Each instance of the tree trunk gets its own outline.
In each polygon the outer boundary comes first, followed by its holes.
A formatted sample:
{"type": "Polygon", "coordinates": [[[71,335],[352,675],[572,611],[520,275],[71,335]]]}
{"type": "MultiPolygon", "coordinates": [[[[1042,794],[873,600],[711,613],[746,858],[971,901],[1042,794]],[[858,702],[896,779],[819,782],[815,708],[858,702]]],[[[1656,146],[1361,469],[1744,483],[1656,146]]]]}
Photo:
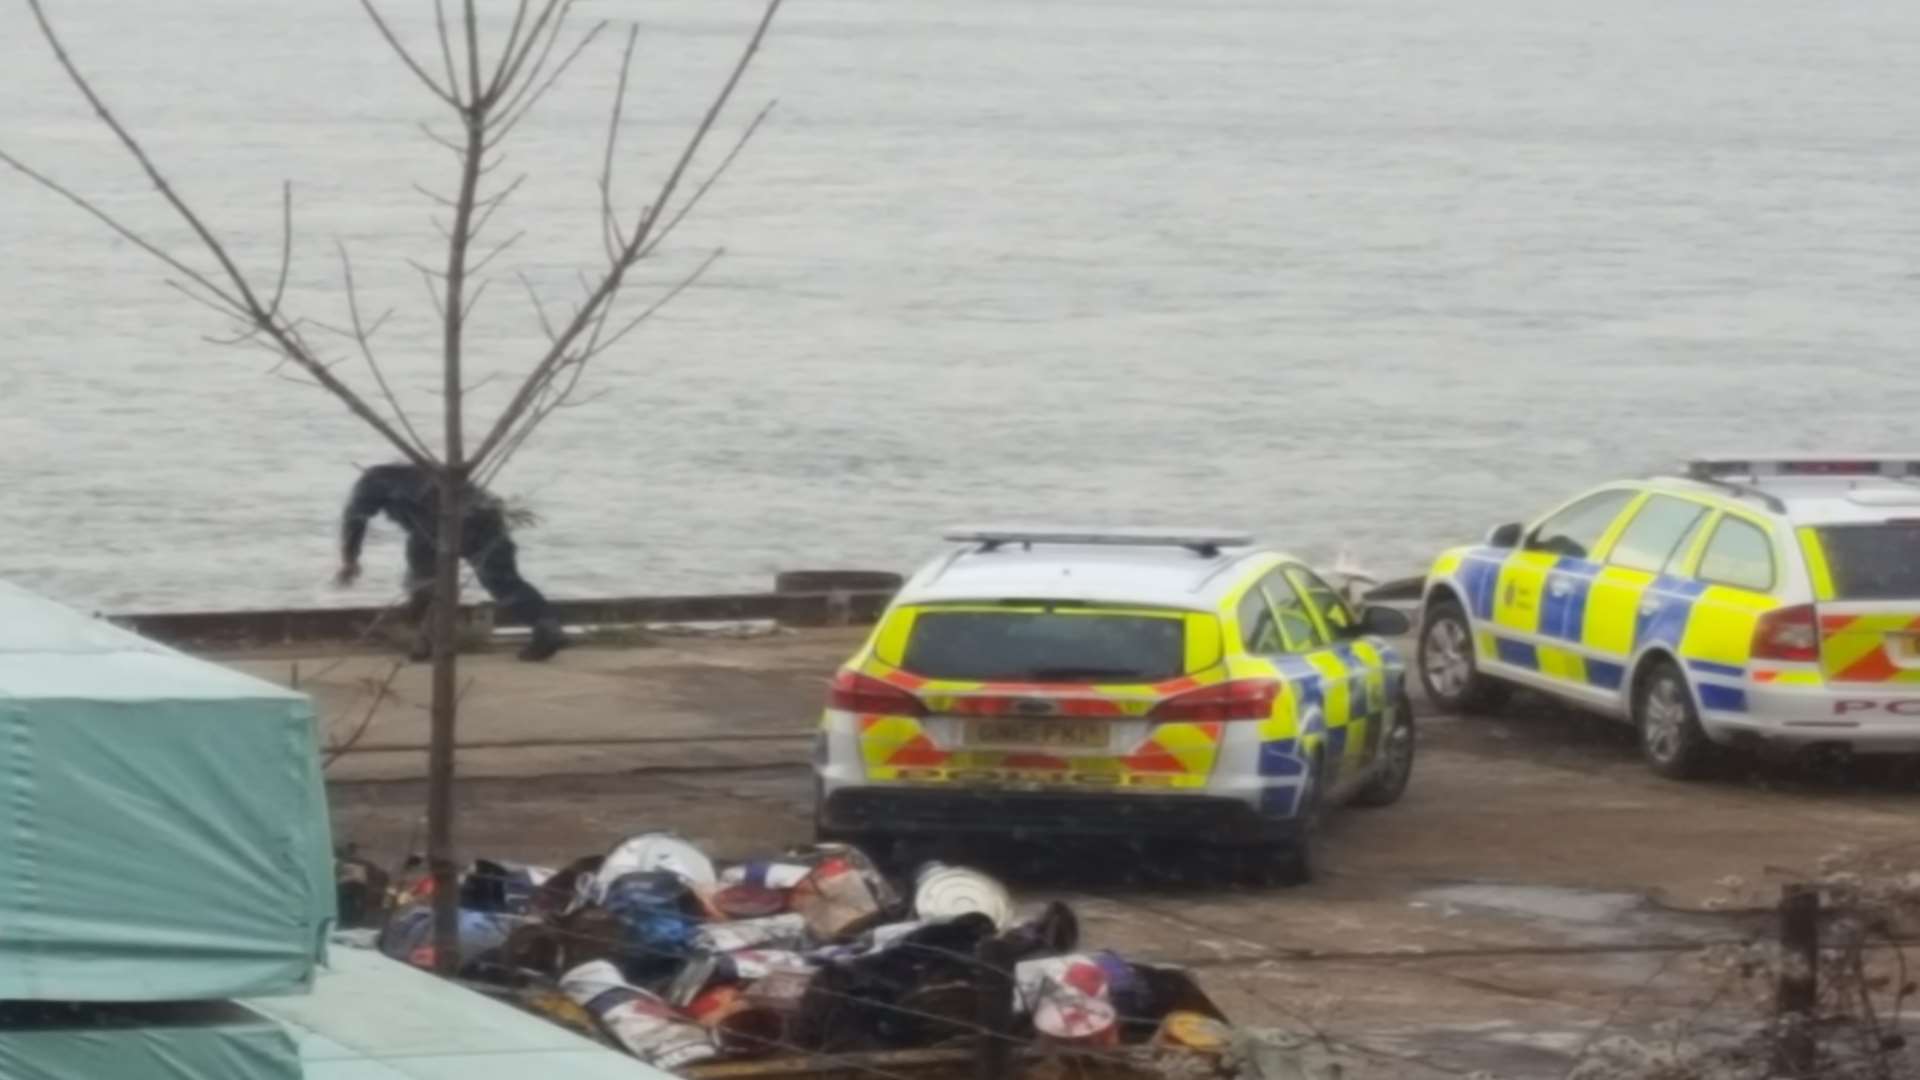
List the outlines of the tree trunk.
{"type": "MultiPolygon", "coordinates": [[[[429,861],[434,879],[435,970],[450,977],[459,971],[458,905],[453,796],[458,689],[457,676],[460,558],[469,469],[463,436],[463,352],[468,248],[473,236],[475,206],[485,147],[485,115],[477,105],[463,108],[465,143],[460,186],[450,233],[443,318],[443,462],[440,475],[440,516],[433,605],[433,661],[428,806],[429,861]]],[[[478,100],[478,65],[474,7],[470,0],[465,4],[470,71],[478,100]]]]}
{"type": "Polygon", "coordinates": [[[434,968],[443,975],[455,975],[461,963],[458,928],[458,870],[453,823],[454,752],[456,731],[458,630],[460,609],[460,550],[465,498],[461,479],[443,467],[439,488],[439,519],[430,624],[432,652],[431,721],[428,788],[428,862],[433,882],[434,968]]]}

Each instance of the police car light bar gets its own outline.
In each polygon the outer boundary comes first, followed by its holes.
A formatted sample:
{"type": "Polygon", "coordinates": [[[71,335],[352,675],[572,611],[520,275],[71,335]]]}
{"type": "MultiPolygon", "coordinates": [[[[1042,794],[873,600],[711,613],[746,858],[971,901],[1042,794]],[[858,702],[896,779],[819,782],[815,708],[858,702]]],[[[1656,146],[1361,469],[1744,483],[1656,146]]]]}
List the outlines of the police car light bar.
{"type": "Polygon", "coordinates": [[[1688,463],[1686,475],[1699,480],[1724,480],[1734,477],[1753,478],[1795,476],[1855,477],[1866,476],[1909,477],[1920,476],[1920,454],[1882,455],[1839,455],[1720,457],[1699,458],[1688,463]]]}
{"type": "Polygon", "coordinates": [[[1215,556],[1224,548],[1250,546],[1255,538],[1249,533],[1220,530],[1135,528],[1102,530],[1042,527],[966,527],[949,530],[944,537],[948,542],[981,545],[987,552],[1012,543],[1030,547],[1035,544],[1064,545],[1169,547],[1187,548],[1207,557],[1215,556]]]}

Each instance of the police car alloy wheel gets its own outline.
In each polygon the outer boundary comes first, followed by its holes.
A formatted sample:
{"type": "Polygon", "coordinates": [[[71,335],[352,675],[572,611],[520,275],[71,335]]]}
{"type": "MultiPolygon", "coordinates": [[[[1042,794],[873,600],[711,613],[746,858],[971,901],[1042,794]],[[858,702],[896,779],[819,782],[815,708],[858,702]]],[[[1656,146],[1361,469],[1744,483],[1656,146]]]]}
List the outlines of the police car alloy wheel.
{"type": "Polygon", "coordinates": [[[1410,700],[1403,694],[1396,705],[1394,726],[1385,734],[1385,740],[1381,749],[1382,761],[1380,770],[1354,797],[1354,805],[1364,807],[1383,807],[1398,801],[1408,785],[1413,770],[1415,754],[1415,731],[1410,700]]]}
{"type": "Polygon", "coordinates": [[[1635,719],[1640,733],[1641,749],[1648,764],[1657,774],[1676,779],[1692,779],[1700,774],[1711,751],[1711,745],[1700,726],[1691,695],[1680,672],[1670,663],[1662,662],[1642,680],[1635,697],[1635,719]]]}
{"type": "Polygon", "coordinates": [[[1269,871],[1272,883],[1289,887],[1311,883],[1315,873],[1320,829],[1325,805],[1322,791],[1320,762],[1316,759],[1308,778],[1305,801],[1297,813],[1299,820],[1298,831],[1293,841],[1279,852],[1279,857],[1269,871]]]}
{"type": "Polygon", "coordinates": [[[1474,658],[1471,629],[1464,611],[1452,600],[1441,600],[1429,609],[1420,638],[1418,662],[1423,683],[1434,704],[1448,711],[1481,711],[1496,708],[1504,698],[1506,688],[1479,673],[1474,658]]]}

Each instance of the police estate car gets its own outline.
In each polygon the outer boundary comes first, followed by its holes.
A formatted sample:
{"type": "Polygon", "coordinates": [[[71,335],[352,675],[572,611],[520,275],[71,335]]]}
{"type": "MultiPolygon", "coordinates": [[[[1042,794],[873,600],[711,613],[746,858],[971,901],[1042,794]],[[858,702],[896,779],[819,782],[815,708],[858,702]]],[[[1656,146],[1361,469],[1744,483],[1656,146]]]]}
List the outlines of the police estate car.
{"type": "Polygon", "coordinates": [[[1671,778],[1696,776],[1719,744],[1761,743],[1797,750],[1819,747],[1862,753],[1920,753],[1920,457],[1771,457],[1697,459],[1679,476],[1611,483],[1580,495],[1530,525],[1501,525],[1482,545],[1451,550],[1438,557],[1427,579],[1418,663],[1424,684],[1440,707],[1469,711],[1494,706],[1514,684],[1533,688],[1635,724],[1648,766],[1671,778]]]}
{"type": "Polygon", "coordinates": [[[1345,800],[1378,807],[1395,801],[1407,785],[1413,765],[1413,730],[1400,657],[1381,637],[1410,631],[1408,617],[1384,607],[1352,611],[1331,586],[1300,561],[1233,533],[979,529],[948,536],[958,546],[911,577],[862,647],[834,677],[816,745],[817,827],[823,838],[881,844],[908,834],[983,833],[1015,837],[1068,834],[1177,838],[1194,848],[1221,846],[1235,850],[1246,875],[1262,880],[1301,881],[1311,874],[1313,834],[1323,808],[1345,800]]]}

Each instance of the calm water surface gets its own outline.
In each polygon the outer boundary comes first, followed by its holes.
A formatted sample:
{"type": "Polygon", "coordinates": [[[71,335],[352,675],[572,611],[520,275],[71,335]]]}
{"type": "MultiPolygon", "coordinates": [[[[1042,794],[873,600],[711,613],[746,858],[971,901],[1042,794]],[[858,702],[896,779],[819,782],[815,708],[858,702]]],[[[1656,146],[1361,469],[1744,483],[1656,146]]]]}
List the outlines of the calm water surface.
{"type": "MultiPolygon", "coordinates": [[[[1004,518],[1236,524],[1323,560],[1343,545],[1386,572],[1410,571],[1432,550],[1596,480],[1660,466],[1698,447],[1914,446],[1920,325],[1920,4],[1768,0],[1487,0],[1483,2],[1199,0],[792,0],[736,115],[777,96],[775,119],[645,282],[655,288],[723,244],[720,265],[592,376],[603,398],[557,418],[500,481],[547,518],[523,538],[529,575],[558,595],[761,588],[778,567],[911,565],[953,520],[1004,518]]],[[[206,344],[219,322],[179,302],[150,263],[73,211],[10,175],[0,178],[0,574],[79,603],[115,610],[375,601],[392,593],[401,556],[390,533],[375,540],[368,583],[346,595],[329,588],[335,516],[355,466],[391,456],[330,398],[267,374],[271,359],[206,344]]],[[[51,5],[80,61],[251,267],[272,276],[280,181],[293,179],[300,204],[292,305],[319,320],[344,320],[334,243],[348,244],[372,308],[397,308],[383,355],[415,413],[437,409],[426,293],[405,259],[439,260],[429,204],[410,185],[451,188],[452,161],[414,129],[431,106],[346,0],[59,0],[51,5]]],[[[505,171],[532,174],[506,216],[528,236],[506,257],[558,302],[595,247],[593,179],[615,55],[602,50],[522,132],[505,171]]],[[[630,202],[661,169],[758,9],[743,0],[597,0],[583,15],[641,20],[644,33],[621,175],[630,202]]],[[[0,16],[0,140],[171,243],[185,239],[79,105],[16,4],[0,16]]],[[[474,415],[490,416],[542,343],[522,290],[504,275],[476,320],[474,415]]],[[[431,5],[393,0],[397,22],[417,41],[431,5]]]]}

